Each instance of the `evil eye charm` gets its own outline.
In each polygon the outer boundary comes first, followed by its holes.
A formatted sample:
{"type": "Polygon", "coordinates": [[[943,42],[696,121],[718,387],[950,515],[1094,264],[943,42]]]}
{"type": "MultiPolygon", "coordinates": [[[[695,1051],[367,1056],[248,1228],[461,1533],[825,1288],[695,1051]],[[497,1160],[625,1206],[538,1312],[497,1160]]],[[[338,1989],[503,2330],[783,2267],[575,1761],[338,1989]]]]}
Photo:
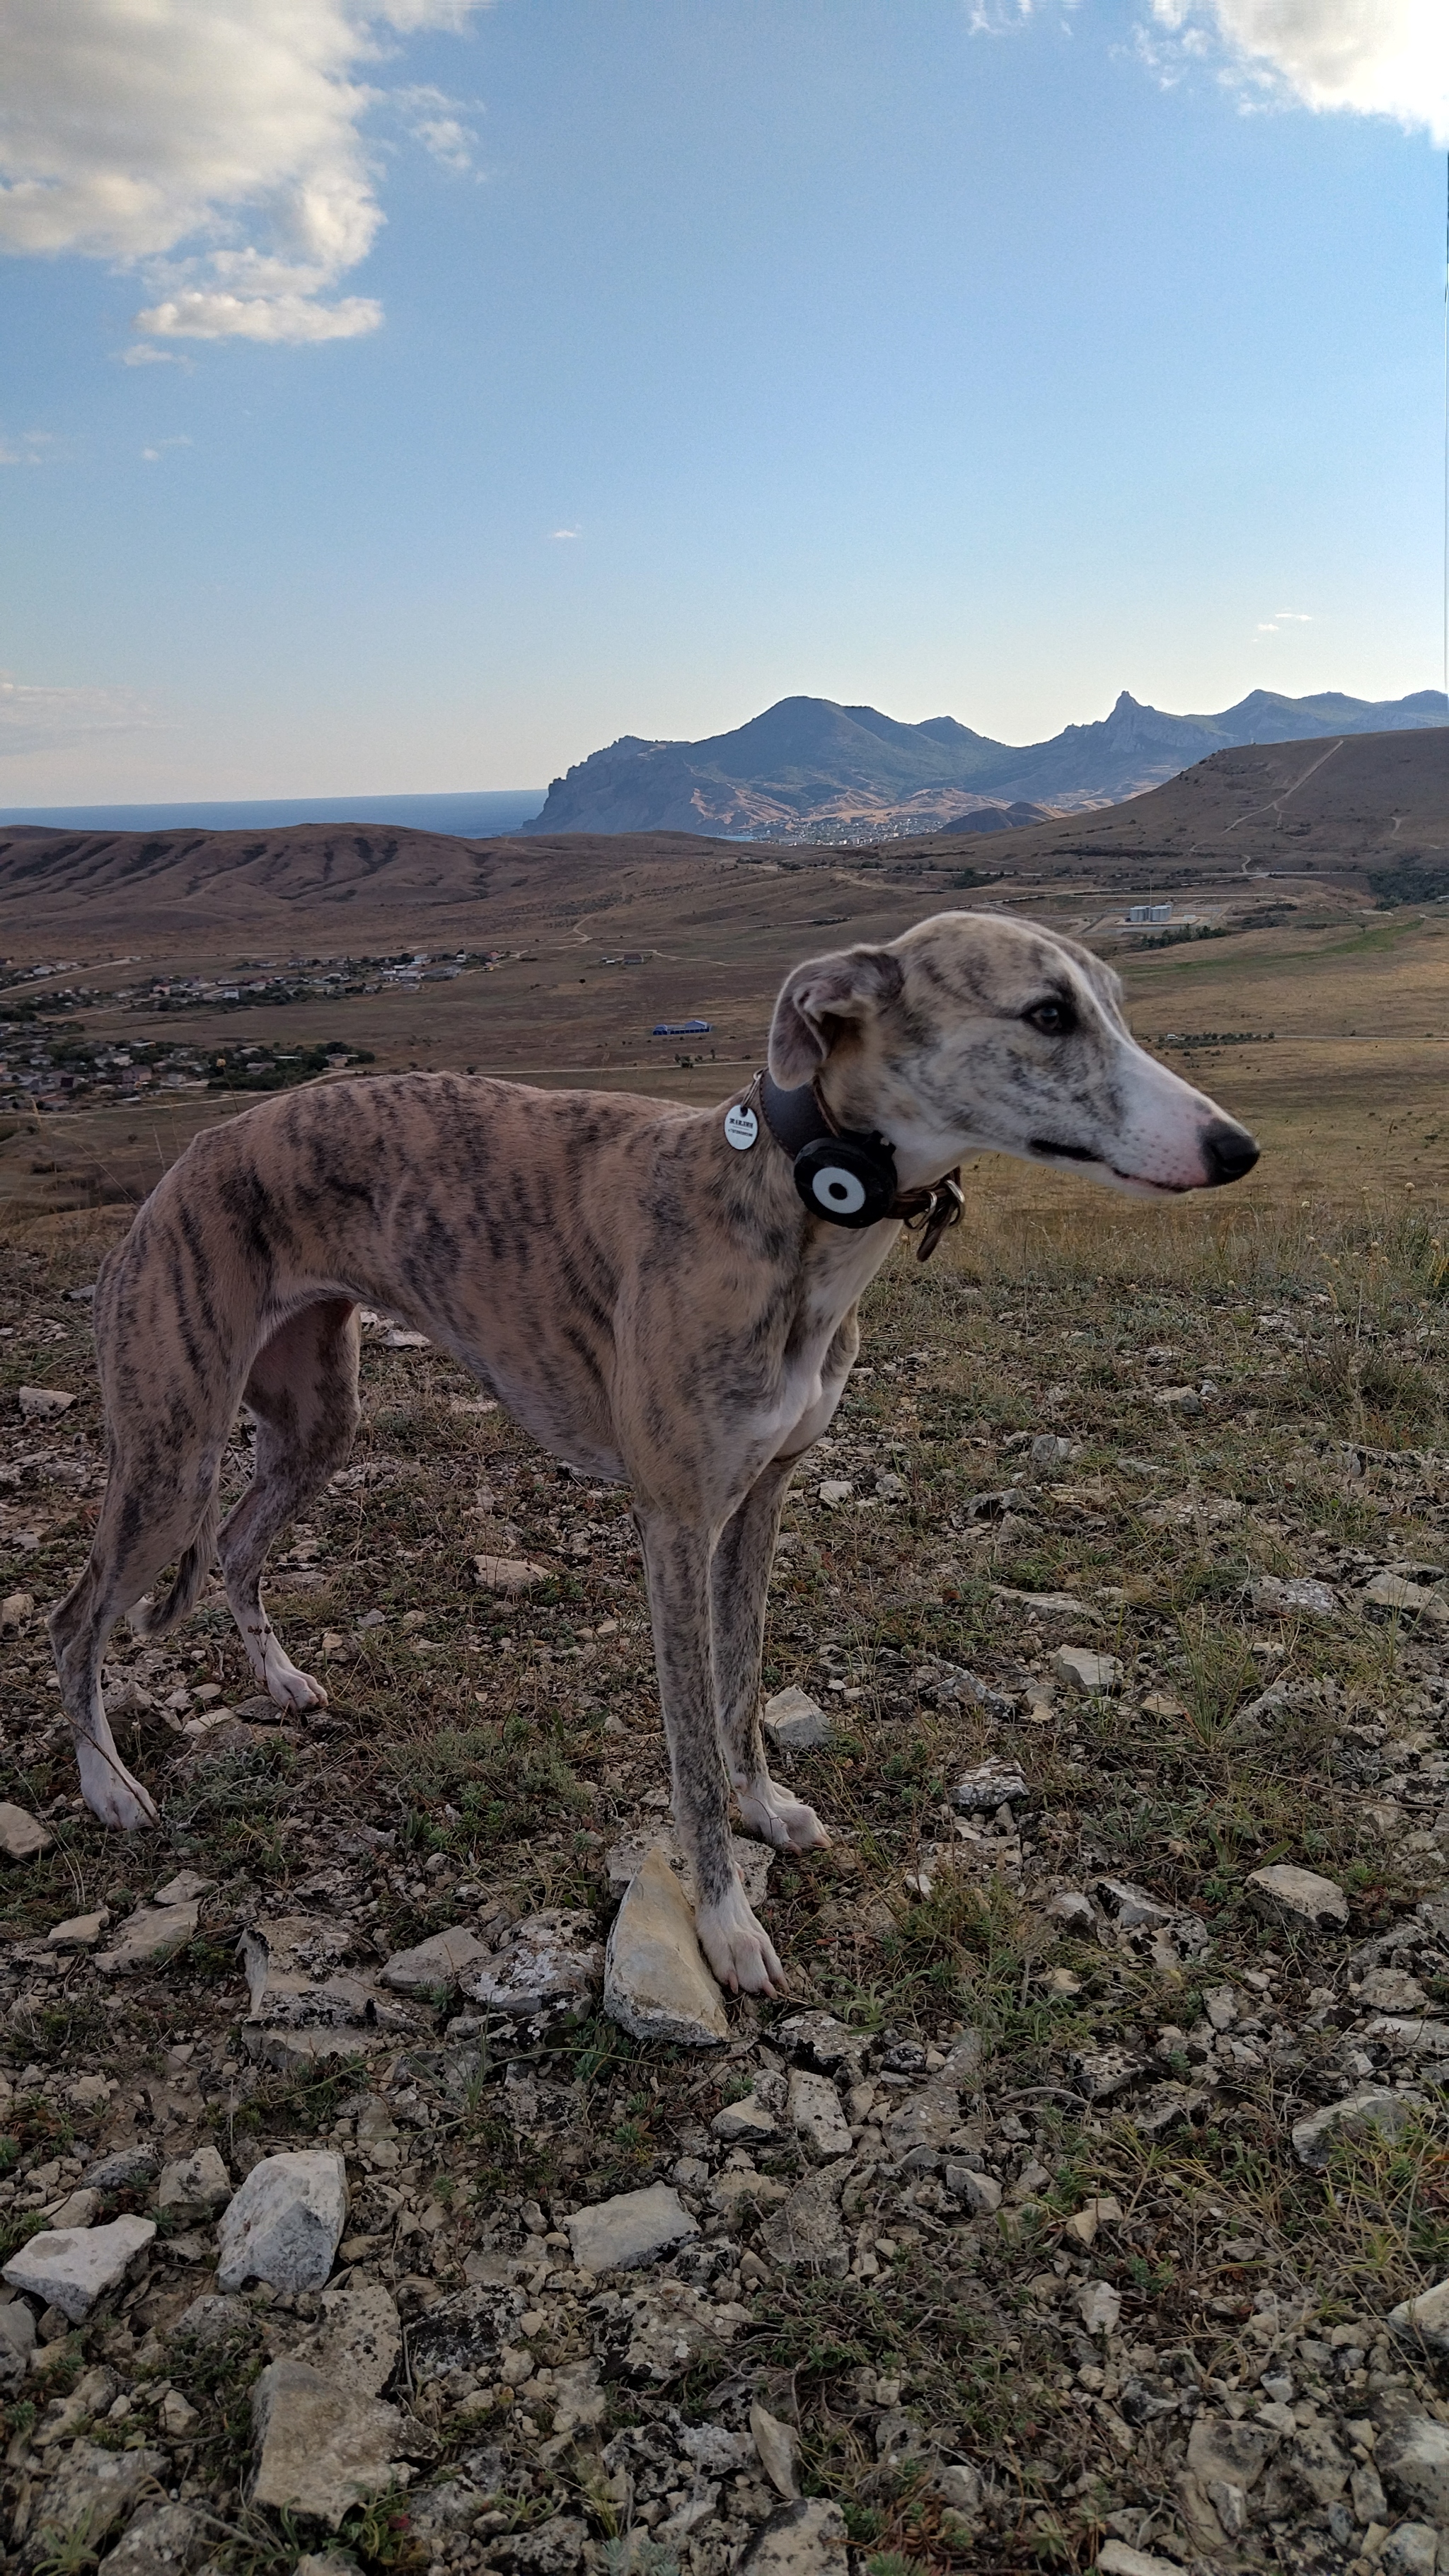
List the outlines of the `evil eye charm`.
{"type": "Polygon", "coordinates": [[[885,1143],[828,1136],[809,1143],[794,1158],[794,1176],[799,1194],[813,1215],[848,1228],[863,1228],[886,1218],[897,1193],[894,1159],[885,1143]]]}

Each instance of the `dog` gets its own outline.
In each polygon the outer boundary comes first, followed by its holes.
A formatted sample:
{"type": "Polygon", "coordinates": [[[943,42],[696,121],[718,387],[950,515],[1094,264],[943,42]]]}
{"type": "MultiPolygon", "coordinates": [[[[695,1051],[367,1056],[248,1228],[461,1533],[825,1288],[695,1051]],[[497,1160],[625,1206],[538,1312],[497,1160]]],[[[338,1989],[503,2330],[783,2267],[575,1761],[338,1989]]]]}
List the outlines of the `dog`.
{"type": "Polygon", "coordinates": [[[109,1480],[87,1567],[49,1623],[86,1804],[107,1824],[131,1830],[157,1818],[151,1796],[121,1763],[101,1706],[101,1657],[118,1618],[158,1634],[194,1605],[216,1558],[253,1672],[279,1706],[321,1706],[326,1691],[287,1657],[261,1605],[260,1576],[270,1543],[345,1461],[358,1425],[359,1303],[421,1331],[463,1365],[548,1450],[594,1479],[627,1482],[642,1548],[676,1819],[692,1874],[699,1941],[722,1986],[768,1996],[785,1988],[780,1960],[745,1898],[730,1849],[730,1792],[748,1831],[797,1852],[829,1840],[816,1814],[769,1777],[758,1719],[765,1599],[784,1499],[794,1467],[831,1421],[859,1349],[858,1300],[908,1223],[924,1229],[923,1254],[961,1204],[950,1176],[965,1153],[991,1148],[1156,1200],[1238,1179],[1258,1160],[1252,1136],[1132,1040],[1113,971],[1076,942],[1006,918],[948,911],[892,940],[806,960],[787,976],[773,1014],[766,1071],[727,1104],[702,1110],[620,1093],[554,1092],[444,1072],[345,1079],[281,1095],[199,1135],[154,1190],[101,1270],[92,1309],[108,1434],[109,1480]],[[218,1528],[218,1474],[241,1405],[255,1420],[255,1468],[246,1493],[218,1528]]]}

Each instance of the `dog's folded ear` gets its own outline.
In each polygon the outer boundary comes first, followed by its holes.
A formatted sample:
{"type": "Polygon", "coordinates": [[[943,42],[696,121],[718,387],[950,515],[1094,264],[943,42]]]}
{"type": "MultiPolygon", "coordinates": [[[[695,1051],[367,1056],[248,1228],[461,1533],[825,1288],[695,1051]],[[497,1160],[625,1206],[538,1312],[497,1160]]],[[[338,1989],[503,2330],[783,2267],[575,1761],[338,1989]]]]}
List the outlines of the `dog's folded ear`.
{"type": "Polygon", "coordinates": [[[862,947],[806,961],[789,974],[777,1001],[769,1037],[768,1062],[771,1076],[783,1089],[795,1088],[811,1080],[847,1026],[860,1024],[897,997],[903,983],[902,961],[890,949],[862,947]]]}

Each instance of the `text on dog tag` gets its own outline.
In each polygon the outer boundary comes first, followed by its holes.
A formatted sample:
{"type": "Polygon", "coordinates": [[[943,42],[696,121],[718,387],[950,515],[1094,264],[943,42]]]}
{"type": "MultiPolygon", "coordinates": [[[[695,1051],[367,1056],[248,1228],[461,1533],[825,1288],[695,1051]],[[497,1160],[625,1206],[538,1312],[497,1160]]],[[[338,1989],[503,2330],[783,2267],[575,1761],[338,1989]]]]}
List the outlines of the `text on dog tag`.
{"type": "Polygon", "coordinates": [[[724,1132],[729,1144],[738,1151],[746,1151],[755,1143],[759,1130],[758,1118],[751,1108],[743,1104],[736,1104],[727,1112],[724,1123],[724,1132]]]}

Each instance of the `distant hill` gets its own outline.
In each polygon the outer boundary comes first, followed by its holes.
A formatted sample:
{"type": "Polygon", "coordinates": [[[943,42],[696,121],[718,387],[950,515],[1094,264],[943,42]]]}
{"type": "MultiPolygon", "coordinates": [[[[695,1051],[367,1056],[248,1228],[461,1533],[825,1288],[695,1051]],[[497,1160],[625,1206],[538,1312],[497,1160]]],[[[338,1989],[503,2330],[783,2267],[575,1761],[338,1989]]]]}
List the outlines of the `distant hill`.
{"type": "Polygon", "coordinates": [[[533,834],[687,831],[731,838],[845,844],[951,830],[1009,827],[1030,818],[1012,809],[1024,804],[1064,814],[1118,801],[1164,782],[1215,751],[1259,743],[1442,727],[1449,709],[1444,693],[1429,690],[1378,705],[1331,692],[1297,701],[1259,690],[1220,714],[1179,716],[1141,705],[1124,690],[1106,720],[1069,727],[1047,742],[1018,748],[975,733],[950,716],[904,724],[874,710],[807,696],[788,697],[736,730],[690,744],[625,736],[553,780],[542,813],[521,829],[533,834]]]}

